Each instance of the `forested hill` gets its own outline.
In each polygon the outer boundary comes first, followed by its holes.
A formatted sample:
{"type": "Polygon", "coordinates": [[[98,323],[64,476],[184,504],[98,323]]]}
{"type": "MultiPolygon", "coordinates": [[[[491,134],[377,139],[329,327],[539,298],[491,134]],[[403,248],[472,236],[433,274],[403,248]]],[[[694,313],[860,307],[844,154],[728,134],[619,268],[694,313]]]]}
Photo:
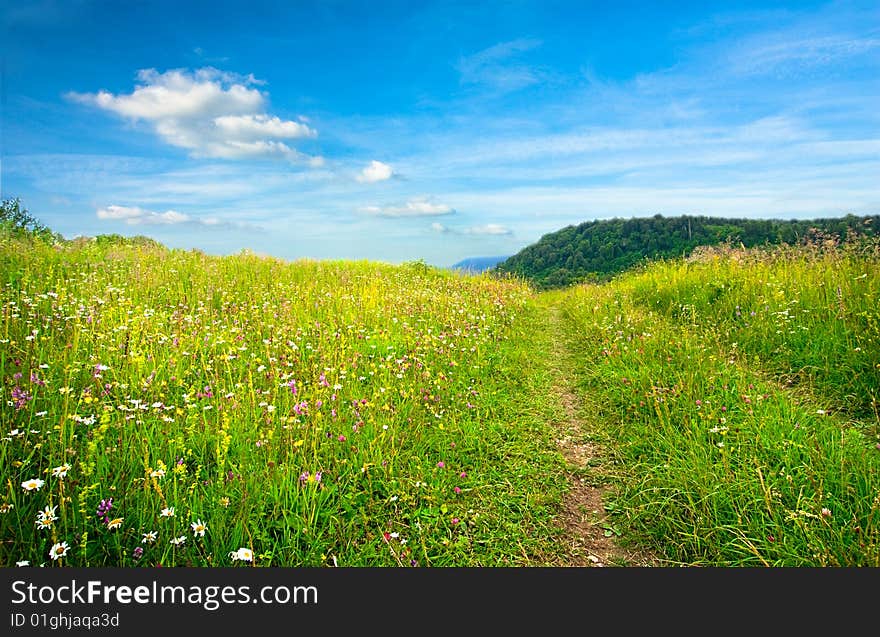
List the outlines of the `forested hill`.
{"type": "Polygon", "coordinates": [[[858,217],[853,215],[837,218],[810,220],[731,219],[700,216],[664,217],[658,215],[648,218],[614,219],[587,222],[548,234],[496,266],[497,271],[522,275],[539,288],[560,287],[577,282],[602,280],[648,259],[687,256],[695,247],[729,242],[750,247],[765,244],[800,243],[811,237],[831,235],[843,240],[849,232],[874,236],[880,234],[880,215],[858,217]]]}

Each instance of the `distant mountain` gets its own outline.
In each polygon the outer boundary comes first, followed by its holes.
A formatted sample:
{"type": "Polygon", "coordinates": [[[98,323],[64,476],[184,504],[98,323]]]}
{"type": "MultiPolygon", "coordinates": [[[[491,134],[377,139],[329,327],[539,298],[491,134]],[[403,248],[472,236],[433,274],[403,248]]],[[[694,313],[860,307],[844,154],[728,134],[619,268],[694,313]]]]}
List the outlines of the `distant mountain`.
{"type": "Polygon", "coordinates": [[[492,268],[499,263],[509,258],[509,256],[498,256],[494,257],[475,257],[464,259],[453,265],[450,269],[460,270],[477,273],[485,271],[492,268]]]}
{"type": "Polygon", "coordinates": [[[807,238],[831,235],[842,240],[850,233],[880,237],[880,216],[857,217],[853,215],[837,218],[810,220],[739,219],[683,216],[667,218],[657,215],[649,218],[613,219],[587,222],[548,234],[498,265],[497,271],[521,275],[539,288],[556,288],[579,282],[602,280],[646,260],[687,256],[695,247],[729,242],[750,247],[766,244],[795,244],[804,242],[807,238]]]}

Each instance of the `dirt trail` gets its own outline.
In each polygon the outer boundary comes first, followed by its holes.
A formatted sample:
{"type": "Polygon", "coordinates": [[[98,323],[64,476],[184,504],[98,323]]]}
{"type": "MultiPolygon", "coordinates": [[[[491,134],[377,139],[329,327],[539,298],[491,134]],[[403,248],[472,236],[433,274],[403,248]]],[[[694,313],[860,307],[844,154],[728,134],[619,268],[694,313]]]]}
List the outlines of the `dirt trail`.
{"type": "Polygon", "coordinates": [[[616,542],[616,535],[611,526],[602,499],[608,488],[602,484],[599,468],[603,461],[600,448],[592,441],[590,424],[585,417],[584,406],[572,386],[574,364],[566,347],[566,338],[563,328],[560,308],[554,304],[548,308],[548,328],[551,333],[553,346],[550,370],[558,399],[564,410],[565,420],[558,424],[559,434],[556,442],[569,467],[569,480],[571,487],[564,500],[564,512],[561,518],[568,547],[568,562],[559,566],[644,566],[655,565],[656,561],[644,553],[625,549],[616,542]]]}

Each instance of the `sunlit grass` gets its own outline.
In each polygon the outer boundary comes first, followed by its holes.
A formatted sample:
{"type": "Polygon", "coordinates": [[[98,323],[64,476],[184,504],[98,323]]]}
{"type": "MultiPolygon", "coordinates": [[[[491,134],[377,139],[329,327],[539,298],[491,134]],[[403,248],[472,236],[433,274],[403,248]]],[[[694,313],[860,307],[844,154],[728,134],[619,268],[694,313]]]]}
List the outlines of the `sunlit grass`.
{"type": "Polygon", "coordinates": [[[415,264],[400,266],[347,262],[286,262],[244,254],[225,258],[159,248],[89,244],[51,248],[6,240],[0,251],[3,276],[0,363],[3,385],[1,464],[3,478],[0,563],[81,565],[454,565],[531,563],[554,537],[551,506],[562,488],[548,426],[536,413],[526,413],[527,397],[519,395],[526,375],[520,344],[533,318],[527,287],[515,282],[460,276],[415,264]]]}
{"type": "Polygon", "coordinates": [[[602,287],[584,286],[564,296],[572,346],[577,350],[582,387],[603,408],[599,418],[622,475],[613,507],[621,524],[672,562],[713,565],[880,565],[880,452],[877,415],[880,296],[880,271],[876,249],[853,251],[824,250],[732,251],[698,260],[655,264],[602,287]]]}

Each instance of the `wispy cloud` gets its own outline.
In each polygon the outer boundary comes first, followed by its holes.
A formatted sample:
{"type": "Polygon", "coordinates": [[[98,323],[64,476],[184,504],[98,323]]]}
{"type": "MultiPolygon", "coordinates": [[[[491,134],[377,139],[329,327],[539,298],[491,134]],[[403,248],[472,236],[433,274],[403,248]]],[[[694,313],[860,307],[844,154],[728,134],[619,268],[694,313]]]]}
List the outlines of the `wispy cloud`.
{"type": "Polygon", "coordinates": [[[204,227],[227,228],[231,227],[257,229],[255,226],[225,221],[215,217],[198,217],[172,210],[158,212],[136,207],[110,205],[96,210],[96,216],[100,219],[107,221],[119,221],[131,226],[157,226],[196,225],[204,227]]]}
{"type": "Polygon", "coordinates": [[[373,183],[387,180],[391,178],[394,174],[392,167],[380,161],[374,160],[356,176],[357,181],[364,183],[373,183]]]}
{"type": "Polygon", "coordinates": [[[425,198],[419,199],[412,199],[401,205],[397,204],[378,206],[374,205],[361,207],[360,211],[374,216],[398,218],[403,217],[419,217],[449,215],[455,212],[453,208],[447,205],[431,201],[425,198]]]}
{"type": "Polygon", "coordinates": [[[450,227],[436,222],[431,224],[431,230],[438,233],[447,234],[485,236],[507,236],[513,234],[512,230],[500,224],[491,223],[480,225],[461,228],[450,227]]]}
{"type": "Polygon", "coordinates": [[[863,36],[841,33],[835,34],[819,34],[809,37],[800,37],[790,34],[774,35],[770,37],[757,38],[744,44],[743,48],[737,51],[729,57],[731,69],[736,73],[746,75],[793,74],[837,63],[848,58],[854,58],[880,49],[880,37],[863,36]]]}
{"type": "Polygon", "coordinates": [[[306,162],[312,165],[322,165],[322,158],[304,155],[288,144],[290,140],[314,138],[318,133],[303,121],[283,120],[265,113],[266,96],[253,86],[260,83],[251,75],[243,76],[207,67],[196,71],[172,70],[160,73],[154,69],[141,70],[138,74],[139,83],[131,93],[115,95],[106,91],[95,93],[68,93],[67,97],[73,101],[94,106],[134,121],[147,121],[163,141],[173,146],[186,149],[195,157],[231,159],[248,159],[271,158],[306,162]]]}
{"type": "Polygon", "coordinates": [[[500,93],[506,93],[516,91],[541,81],[541,74],[536,68],[516,61],[520,54],[536,49],[543,43],[538,39],[518,39],[496,44],[471,55],[461,57],[457,66],[462,84],[469,85],[482,85],[500,93]]]}

